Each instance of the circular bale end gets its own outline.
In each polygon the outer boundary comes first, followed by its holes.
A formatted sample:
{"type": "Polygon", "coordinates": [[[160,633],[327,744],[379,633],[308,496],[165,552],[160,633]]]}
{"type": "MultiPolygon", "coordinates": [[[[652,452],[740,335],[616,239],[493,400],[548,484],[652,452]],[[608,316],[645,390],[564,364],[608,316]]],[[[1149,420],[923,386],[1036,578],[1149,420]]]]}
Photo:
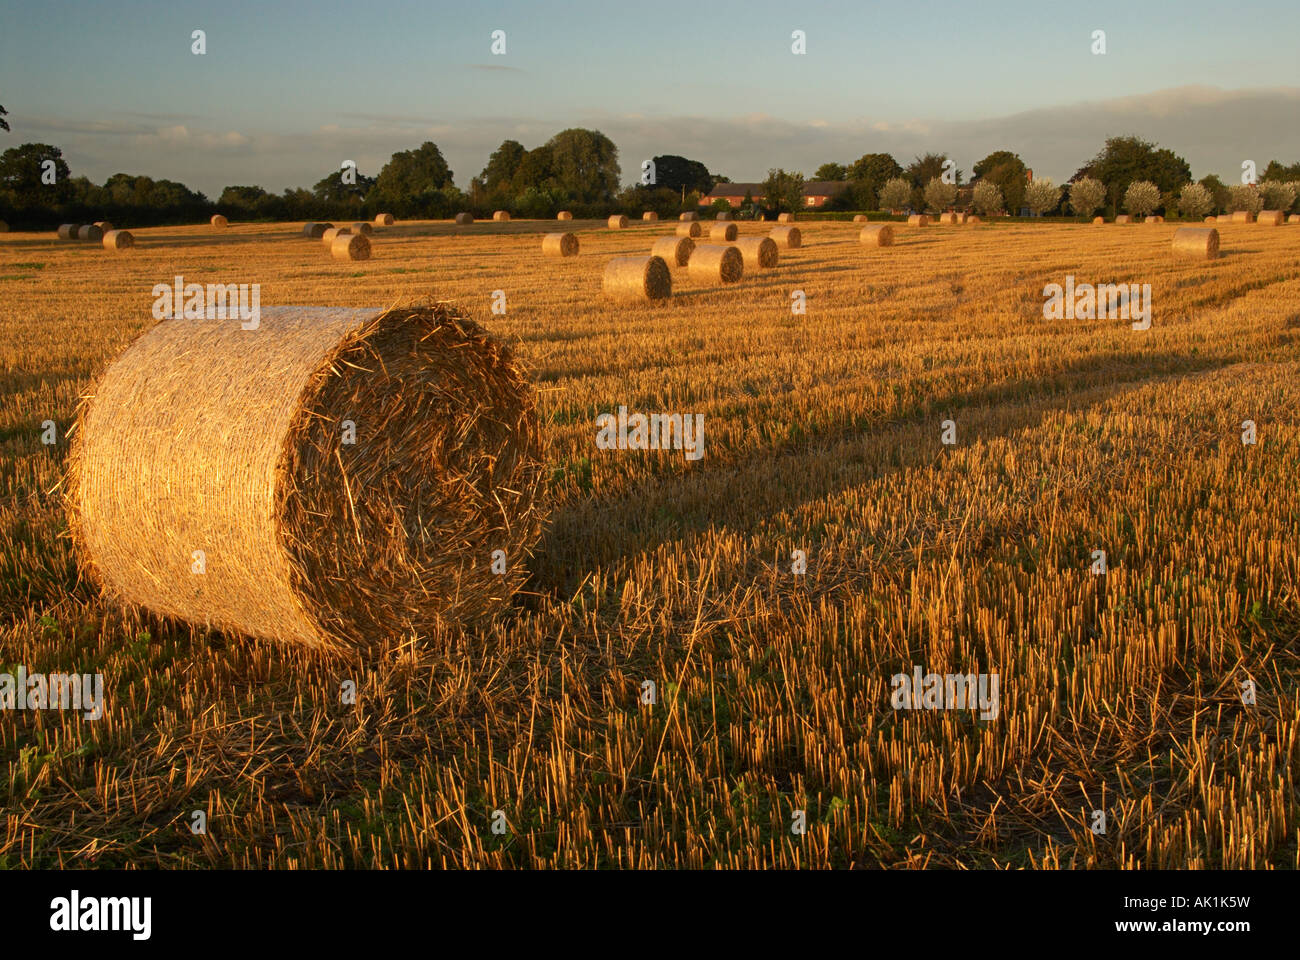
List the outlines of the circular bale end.
{"type": "Polygon", "coordinates": [[[499,222],[510,222],[511,216],[509,212],[505,210],[498,210],[493,212],[493,220],[499,222]]]}
{"type": "Polygon", "coordinates": [[[795,222],[796,218],[795,214],[791,212],[786,212],[784,213],[780,213],[777,218],[778,222],[783,224],[795,222]]]}
{"type": "Polygon", "coordinates": [[[746,237],[735,241],[735,247],[741,253],[745,269],[749,271],[775,268],[779,261],[779,249],[777,243],[769,237],[746,237]]]}
{"type": "Polygon", "coordinates": [[[335,239],[340,236],[346,236],[352,233],[351,229],[346,227],[331,227],[323,231],[320,238],[326,247],[331,247],[335,239]]]}
{"type": "Polygon", "coordinates": [[[348,228],[349,232],[356,234],[360,234],[368,237],[373,235],[374,230],[372,224],[368,222],[354,222],[348,228]]]}
{"type": "Polygon", "coordinates": [[[103,247],[108,250],[122,250],[131,248],[134,244],[134,240],[133,236],[129,231],[123,230],[111,230],[104,233],[102,240],[103,247]]]}
{"type": "Polygon", "coordinates": [[[78,226],[74,224],[61,224],[57,230],[57,235],[60,240],[65,240],[69,241],[77,239],[77,232],[78,226]]]}
{"type": "Polygon", "coordinates": [[[651,211],[645,211],[642,215],[642,220],[646,222],[657,222],[659,219],[657,212],[651,211]]]}
{"type": "Polygon", "coordinates": [[[895,232],[892,224],[887,223],[869,224],[863,228],[858,236],[861,244],[880,247],[891,246],[894,241],[895,232]]]}
{"type": "Polygon", "coordinates": [[[607,225],[609,229],[623,229],[627,227],[628,223],[628,218],[623,215],[613,215],[608,218],[607,225]]]}
{"type": "Polygon", "coordinates": [[[371,255],[371,245],[368,238],[358,234],[342,233],[335,236],[329,247],[331,255],[334,259],[352,261],[368,260],[371,255]]]}
{"type": "Polygon", "coordinates": [[[686,266],[695,247],[694,241],[686,236],[677,235],[662,237],[656,240],[652,246],[651,255],[663,259],[670,267],[674,266],[679,267],[686,266]]]}
{"type": "Polygon", "coordinates": [[[218,214],[211,217],[210,224],[213,227],[220,228],[224,228],[228,226],[228,219],[223,215],[218,214]]]}
{"type": "Polygon", "coordinates": [[[724,221],[710,224],[710,239],[715,241],[730,242],[736,240],[738,236],[738,229],[735,223],[724,221]]]}
{"type": "Polygon", "coordinates": [[[1267,210],[1261,212],[1258,217],[1257,223],[1261,225],[1274,226],[1281,226],[1285,222],[1283,210],[1267,210]]]}
{"type": "Polygon", "coordinates": [[[1220,250],[1220,238],[1217,229],[1212,227],[1179,227],[1175,232],[1172,241],[1172,248],[1176,255],[1195,259],[1210,260],[1218,258],[1220,250]]]}
{"type": "Polygon", "coordinates": [[[802,239],[800,228],[794,226],[787,225],[774,227],[768,235],[781,247],[791,249],[801,247],[802,239]]]}
{"type": "Polygon", "coordinates": [[[657,300],[670,298],[672,283],[669,268],[662,258],[654,255],[643,257],[616,257],[607,262],[603,276],[602,289],[605,294],[620,300],[657,300]]]}
{"type": "Polygon", "coordinates": [[[676,228],[676,233],[677,237],[696,238],[702,237],[702,225],[697,221],[681,222],[676,228]]]}
{"type": "Polygon", "coordinates": [[[570,211],[561,211],[557,213],[556,219],[560,221],[570,221],[574,218],[570,211]]]}
{"type": "Polygon", "coordinates": [[[504,610],[526,575],[526,560],[539,533],[544,475],[541,439],[531,384],[511,350],[444,305],[383,310],[263,306],[255,330],[234,321],[165,320],[149,328],[106,371],[78,416],[64,498],[77,559],[108,598],[227,633],[337,653],[376,648],[395,637],[434,635],[450,625],[470,625],[504,610]],[[507,574],[491,573],[494,548],[508,556],[507,574]]]}
{"type": "Polygon", "coordinates": [[[909,216],[908,221],[908,225],[911,227],[924,227],[929,225],[929,219],[927,215],[921,214],[914,214],[909,216]]]}
{"type": "Polygon", "coordinates": [[[374,219],[374,224],[377,226],[392,226],[395,222],[394,216],[390,213],[380,213],[374,219]]]}
{"type": "Polygon", "coordinates": [[[97,226],[91,224],[78,227],[77,234],[77,240],[84,242],[100,243],[103,238],[103,231],[97,226]]]}
{"type": "Polygon", "coordinates": [[[473,215],[467,212],[462,212],[455,215],[454,221],[456,225],[469,225],[474,223],[474,219],[473,215]]]}
{"type": "Polygon", "coordinates": [[[735,245],[700,245],[695,247],[688,262],[688,274],[693,281],[705,284],[728,284],[737,282],[744,276],[744,259],[742,253],[735,245]]]}
{"type": "Polygon", "coordinates": [[[577,255],[579,251],[579,240],[576,234],[569,232],[557,232],[544,235],[542,246],[543,254],[549,256],[567,257],[577,255]]]}

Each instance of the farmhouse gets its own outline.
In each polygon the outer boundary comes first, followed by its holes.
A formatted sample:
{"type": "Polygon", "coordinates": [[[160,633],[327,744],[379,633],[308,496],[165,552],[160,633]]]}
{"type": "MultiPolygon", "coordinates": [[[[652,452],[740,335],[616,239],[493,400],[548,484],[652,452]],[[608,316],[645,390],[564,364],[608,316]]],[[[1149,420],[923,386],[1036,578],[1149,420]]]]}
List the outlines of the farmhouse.
{"type": "MultiPolygon", "coordinates": [[[[743,206],[747,193],[753,202],[761,203],[764,197],[764,185],[760,183],[719,183],[703,198],[702,203],[708,205],[717,200],[726,200],[733,208],[743,206]]],[[[844,181],[816,181],[805,184],[802,192],[804,205],[808,208],[820,207],[847,190],[848,183],[844,181]]]]}

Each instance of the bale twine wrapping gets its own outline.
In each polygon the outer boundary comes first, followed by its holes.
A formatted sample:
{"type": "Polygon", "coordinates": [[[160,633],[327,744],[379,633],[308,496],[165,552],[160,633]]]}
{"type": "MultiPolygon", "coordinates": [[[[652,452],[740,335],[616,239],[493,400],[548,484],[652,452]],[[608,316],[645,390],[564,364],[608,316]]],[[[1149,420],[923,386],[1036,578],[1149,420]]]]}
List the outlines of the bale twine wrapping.
{"type": "Polygon", "coordinates": [[[702,225],[697,221],[690,221],[678,224],[675,231],[677,237],[696,238],[702,236],[702,225]]]}
{"type": "Polygon", "coordinates": [[[228,226],[228,219],[223,215],[217,214],[212,216],[210,222],[211,226],[219,228],[224,228],[228,226]]]}
{"type": "Polygon", "coordinates": [[[697,245],[693,251],[688,262],[688,274],[693,281],[706,284],[726,284],[738,282],[744,275],[744,259],[742,253],[735,245],[697,245]]]}
{"type": "Polygon", "coordinates": [[[1257,222],[1262,225],[1275,226],[1280,226],[1285,222],[1283,210],[1267,210],[1261,212],[1258,217],[1257,222]]]}
{"type": "Polygon", "coordinates": [[[608,218],[607,225],[609,229],[623,229],[627,227],[628,223],[628,218],[623,215],[613,215],[608,218]]]}
{"type": "Polygon", "coordinates": [[[657,212],[653,211],[645,211],[642,215],[642,220],[648,222],[653,222],[658,221],[659,218],[657,212]]]}
{"type": "Polygon", "coordinates": [[[1173,250],[1176,255],[1202,259],[1216,259],[1219,255],[1220,238],[1217,229],[1213,227],[1178,227],[1175,232],[1172,241],[1173,250]]]}
{"type": "Polygon", "coordinates": [[[1114,222],[1117,224],[1127,224],[1132,222],[1131,216],[1126,214],[1121,215],[1117,215],[1114,222]]]}
{"type": "Polygon", "coordinates": [[[684,212],[679,215],[679,221],[685,221],[689,222],[698,220],[698,212],[692,211],[684,212]]]}
{"type": "Polygon", "coordinates": [[[908,221],[908,225],[914,227],[926,227],[929,223],[929,219],[927,215],[921,214],[914,214],[909,216],[908,221]]]}
{"type": "Polygon", "coordinates": [[[801,247],[802,234],[799,227],[786,225],[774,227],[768,235],[780,246],[790,249],[801,247]]]}
{"type": "Polygon", "coordinates": [[[868,222],[869,218],[864,214],[858,214],[853,217],[853,223],[864,223],[868,222]]]}
{"type": "Polygon", "coordinates": [[[1251,223],[1255,221],[1255,215],[1249,211],[1237,211],[1232,214],[1231,222],[1236,223],[1251,223]]]}
{"type": "Polygon", "coordinates": [[[746,271],[775,268],[779,260],[779,248],[775,241],[769,237],[746,237],[735,241],[735,248],[740,251],[746,271]]]}
{"type": "Polygon", "coordinates": [[[80,410],[64,499],[80,564],[108,597],[217,630],[321,649],[347,650],[413,635],[428,636],[442,623],[472,622],[499,609],[518,587],[540,522],[541,442],[530,384],[511,351],[443,304],[390,310],[263,306],[258,328],[246,331],[238,321],[166,320],[153,326],[113,362],[80,410]],[[491,574],[491,549],[506,551],[507,574],[491,574]],[[347,420],[355,432],[355,443],[344,443],[347,420]],[[201,549],[204,573],[194,572],[201,549]]]}
{"type": "Polygon", "coordinates": [[[643,257],[615,257],[606,263],[602,284],[602,292],[618,299],[631,300],[654,300],[665,299],[671,296],[671,274],[663,258],[654,255],[643,257]]]}
{"type": "Polygon", "coordinates": [[[738,235],[738,229],[736,224],[731,222],[723,221],[711,224],[709,234],[711,240],[729,242],[736,240],[738,235]]]}
{"type": "Polygon", "coordinates": [[[326,230],[333,229],[333,224],[326,222],[309,222],[304,225],[303,230],[304,236],[313,239],[320,239],[324,234],[326,230]]]}
{"type": "Polygon", "coordinates": [[[556,219],[562,221],[570,221],[574,218],[570,211],[561,211],[557,213],[556,219]]]}
{"type": "Polygon", "coordinates": [[[392,226],[395,222],[394,216],[390,213],[380,213],[374,219],[374,224],[377,226],[392,226]]]}
{"type": "Polygon", "coordinates": [[[886,223],[870,224],[862,229],[859,235],[859,240],[861,244],[880,247],[891,246],[894,241],[894,229],[892,224],[886,223]]]}
{"type": "Polygon", "coordinates": [[[374,230],[372,224],[368,222],[353,222],[348,228],[351,233],[356,234],[360,234],[369,237],[373,235],[374,230]]]}
{"type": "Polygon", "coordinates": [[[77,232],[77,239],[80,241],[98,243],[102,241],[103,235],[103,231],[97,226],[91,224],[78,227],[77,232]]]}
{"type": "Polygon", "coordinates": [[[132,248],[134,244],[134,240],[133,236],[129,231],[123,230],[111,230],[104,233],[102,240],[103,247],[108,250],[119,250],[132,248]]]}
{"type": "Polygon", "coordinates": [[[499,222],[506,222],[510,221],[511,217],[509,212],[505,210],[498,210],[493,212],[493,220],[499,222]]]}
{"type": "Polygon", "coordinates": [[[542,250],[544,255],[551,256],[567,257],[577,255],[579,251],[579,240],[576,234],[569,232],[548,233],[543,237],[542,250]]]}
{"type": "Polygon", "coordinates": [[[336,235],[329,248],[332,258],[339,260],[359,261],[369,259],[371,254],[371,245],[368,238],[359,234],[342,233],[336,235]]]}
{"type": "Polygon", "coordinates": [[[467,212],[462,212],[455,215],[454,222],[458,225],[468,225],[474,223],[474,219],[473,215],[467,212]]]}
{"type": "Polygon", "coordinates": [[[96,221],[94,225],[98,227],[106,234],[115,229],[114,225],[108,221],[96,221]]]}
{"type": "Polygon", "coordinates": [[[76,240],[78,227],[74,224],[61,224],[57,230],[57,235],[60,240],[76,240]]]}
{"type": "Polygon", "coordinates": [[[779,214],[777,219],[778,223],[790,223],[795,222],[796,218],[795,214],[791,212],[784,212],[779,214]]]}
{"type": "Polygon", "coordinates": [[[686,266],[695,247],[694,241],[688,237],[678,235],[662,237],[656,240],[652,246],[651,255],[662,258],[670,267],[679,267],[686,266]]]}
{"type": "Polygon", "coordinates": [[[340,236],[350,235],[352,232],[350,228],[342,227],[331,227],[323,232],[321,236],[321,240],[326,247],[331,247],[335,239],[340,236]]]}

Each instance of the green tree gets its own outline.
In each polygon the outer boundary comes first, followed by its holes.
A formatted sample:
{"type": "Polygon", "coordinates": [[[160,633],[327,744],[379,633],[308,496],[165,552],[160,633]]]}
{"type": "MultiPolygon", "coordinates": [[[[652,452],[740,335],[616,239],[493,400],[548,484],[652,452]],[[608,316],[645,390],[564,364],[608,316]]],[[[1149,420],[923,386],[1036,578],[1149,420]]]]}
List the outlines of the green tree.
{"type": "Polygon", "coordinates": [[[8,111],[0,104],[0,130],[10,131],[10,126],[8,122],[2,118],[7,115],[8,111]]]}
{"type": "Polygon", "coordinates": [[[1284,165],[1275,159],[1270,162],[1263,172],[1261,180],[1266,181],[1271,180],[1283,182],[1288,182],[1300,180],[1300,162],[1295,163],[1288,166],[1284,165]]]}
{"type": "Polygon", "coordinates": [[[1184,217],[1195,218],[1204,216],[1214,204],[1214,198],[1210,190],[1205,186],[1199,183],[1188,183],[1181,189],[1179,200],[1179,209],[1184,217]]]}
{"type": "Polygon", "coordinates": [[[794,212],[803,208],[803,191],[806,181],[801,173],[789,172],[779,168],[769,170],[768,176],[764,182],[764,204],[767,209],[777,211],[794,212]]]}
{"type": "Polygon", "coordinates": [[[1053,210],[1058,206],[1061,196],[1061,188],[1056,186],[1049,178],[1041,178],[1028,183],[1025,193],[1025,204],[1034,215],[1041,216],[1053,210]]]}
{"type": "Polygon", "coordinates": [[[989,179],[980,179],[974,183],[972,190],[972,206],[980,213],[986,216],[996,214],[1004,209],[1004,198],[1000,189],[995,182],[989,179]]]}
{"type": "Polygon", "coordinates": [[[1258,186],[1264,209],[1288,211],[1296,200],[1296,190],[1291,184],[1275,180],[1265,180],[1258,186]]]}
{"type": "Polygon", "coordinates": [[[815,172],[812,179],[815,181],[844,181],[848,179],[848,175],[847,168],[842,164],[831,162],[820,165],[815,172]]]}
{"type": "Polygon", "coordinates": [[[620,171],[616,147],[610,139],[598,131],[572,127],[557,134],[547,144],[550,150],[552,171],[560,189],[577,200],[588,203],[605,202],[613,198],[619,187],[620,171]]]}
{"type": "Polygon", "coordinates": [[[354,184],[344,183],[343,173],[341,169],[329,174],[314,184],[312,188],[313,195],[318,199],[329,203],[359,206],[376,182],[376,178],[366,176],[353,170],[354,184]]]}
{"type": "Polygon", "coordinates": [[[1103,148],[1076,176],[1085,175],[1093,177],[1105,183],[1109,200],[1113,206],[1125,195],[1130,184],[1137,181],[1146,181],[1154,184],[1160,194],[1178,190],[1191,179],[1190,167],[1184,159],[1168,150],[1134,136],[1108,137],[1103,148]]]}
{"type": "Polygon", "coordinates": [[[1142,180],[1131,182],[1125,190],[1123,203],[1126,210],[1131,214],[1138,216],[1150,215],[1161,203],[1161,192],[1158,186],[1152,181],[1142,180]]]}
{"type": "MultiPolygon", "coordinates": [[[[991,183],[998,187],[1002,202],[1012,212],[1019,211],[1024,204],[1025,193],[1028,182],[1028,171],[1020,157],[1011,151],[999,150],[990,154],[974,165],[972,169],[974,178],[991,183]]],[[[996,209],[1003,209],[1001,205],[996,209]]]]}
{"type": "Polygon", "coordinates": [[[879,192],[887,181],[903,176],[903,169],[889,153],[869,153],[862,156],[849,167],[847,173],[854,206],[859,209],[877,209],[879,202],[879,192]]]}
{"type": "Polygon", "coordinates": [[[943,182],[939,177],[931,179],[925,186],[923,191],[926,208],[940,214],[954,203],[957,193],[956,185],[943,182]]]}
{"type": "Polygon", "coordinates": [[[1227,212],[1245,211],[1258,214],[1263,208],[1263,201],[1256,187],[1248,184],[1235,184],[1228,187],[1228,195],[1227,212]]]}
{"type": "Polygon", "coordinates": [[[0,154],[0,189],[9,197],[11,205],[33,207],[49,206],[64,201],[70,194],[70,170],[59,147],[40,143],[27,143],[7,150],[0,154]],[[43,182],[44,162],[53,160],[54,184],[43,182]]]}
{"type": "Polygon", "coordinates": [[[1216,175],[1211,174],[1202,178],[1198,183],[1207,189],[1212,199],[1212,203],[1209,212],[1217,215],[1225,209],[1229,199],[1229,193],[1226,187],[1216,175]]]}
{"type": "Polygon", "coordinates": [[[412,201],[452,186],[453,175],[436,144],[426,141],[418,149],[394,153],[379,173],[373,189],[375,198],[395,204],[405,201],[412,201]]]}
{"type": "Polygon", "coordinates": [[[511,187],[516,194],[532,188],[543,190],[558,190],[558,183],[554,175],[552,151],[547,143],[527,152],[522,159],[516,172],[511,187]]]}
{"type": "Polygon", "coordinates": [[[1069,185],[1069,204],[1075,212],[1085,217],[1091,217],[1104,204],[1106,196],[1105,185],[1094,178],[1085,176],[1069,185]]]}
{"type": "Polygon", "coordinates": [[[501,196],[509,191],[528,151],[518,141],[507,139],[491,155],[487,163],[477,179],[488,196],[501,196]]]}
{"type": "Polygon", "coordinates": [[[660,155],[653,158],[655,166],[656,187],[677,191],[679,204],[682,192],[698,191],[707,194],[717,182],[724,182],[726,178],[714,178],[703,163],[675,155],[660,155]]]}
{"type": "Polygon", "coordinates": [[[881,187],[879,193],[879,201],[881,210],[900,211],[910,203],[912,189],[911,184],[901,176],[887,180],[881,187]]]}

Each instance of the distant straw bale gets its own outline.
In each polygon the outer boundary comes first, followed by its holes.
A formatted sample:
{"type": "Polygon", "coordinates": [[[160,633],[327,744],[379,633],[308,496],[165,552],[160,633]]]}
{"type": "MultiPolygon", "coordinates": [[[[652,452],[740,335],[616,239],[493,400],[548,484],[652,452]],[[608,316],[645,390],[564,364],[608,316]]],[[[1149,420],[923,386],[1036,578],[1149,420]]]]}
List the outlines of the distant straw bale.
{"type": "Polygon", "coordinates": [[[656,211],[644,211],[642,215],[642,220],[648,222],[653,222],[658,221],[659,217],[656,211]]]}
{"type": "Polygon", "coordinates": [[[336,236],[330,246],[330,253],[333,258],[339,260],[357,261],[369,259],[371,254],[371,243],[367,237],[357,234],[344,233],[336,236]]]}
{"type": "Polygon", "coordinates": [[[467,212],[462,212],[455,215],[454,220],[455,224],[460,225],[469,225],[474,223],[474,218],[472,214],[467,212]]]}
{"type": "Polygon", "coordinates": [[[103,231],[97,226],[91,224],[78,227],[77,234],[77,240],[84,242],[101,243],[103,236],[103,231]]]}
{"type": "Polygon", "coordinates": [[[892,224],[888,223],[867,224],[859,233],[859,240],[861,244],[880,247],[891,246],[894,241],[895,230],[892,224]]]}
{"type": "Polygon", "coordinates": [[[603,292],[612,297],[625,300],[658,300],[670,297],[672,285],[670,270],[664,260],[658,256],[629,256],[612,258],[606,265],[602,283],[603,292]]]}
{"type": "Polygon", "coordinates": [[[216,214],[211,217],[210,221],[210,225],[217,228],[224,228],[228,226],[228,220],[224,215],[216,214]]]}
{"type": "Polygon", "coordinates": [[[746,271],[756,271],[762,269],[771,269],[777,266],[779,259],[779,249],[777,243],[769,237],[745,237],[735,241],[735,248],[741,252],[746,271]]]}
{"type": "Polygon", "coordinates": [[[1266,210],[1259,213],[1257,223],[1270,226],[1282,226],[1285,222],[1285,216],[1283,211],[1279,210],[1266,210]]]}
{"type": "Polygon", "coordinates": [[[551,256],[567,257],[577,255],[579,251],[579,240],[576,234],[569,232],[556,232],[547,234],[543,237],[542,250],[544,255],[551,256]]]}
{"type": "Polygon", "coordinates": [[[371,223],[360,221],[354,222],[349,226],[349,231],[354,234],[360,234],[369,237],[373,235],[374,229],[371,223]]]}
{"type": "Polygon", "coordinates": [[[768,235],[781,247],[791,249],[801,247],[802,235],[799,227],[790,225],[782,225],[773,228],[768,235]]]}
{"type": "Polygon", "coordinates": [[[510,221],[511,217],[510,213],[505,210],[496,210],[493,214],[493,220],[499,222],[506,222],[510,221]]]}
{"type": "Polygon", "coordinates": [[[623,215],[613,215],[608,218],[607,225],[609,229],[623,229],[627,227],[628,223],[628,218],[623,215]]]}
{"type": "Polygon", "coordinates": [[[695,247],[694,241],[688,237],[682,236],[665,236],[656,240],[652,246],[651,255],[662,258],[670,267],[676,267],[686,266],[695,247]]]}
{"type": "Polygon", "coordinates": [[[1178,227],[1175,232],[1172,241],[1172,249],[1176,255],[1198,259],[1215,259],[1219,256],[1220,238],[1217,229],[1212,227],[1178,227]]]}
{"type": "Polygon", "coordinates": [[[709,235],[711,240],[728,242],[733,241],[738,237],[738,229],[736,224],[731,222],[723,221],[721,222],[716,222],[710,225],[709,235]]]}
{"type": "Polygon", "coordinates": [[[374,224],[378,226],[392,226],[395,222],[395,217],[390,213],[380,213],[374,219],[374,224]]]}
{"type": "Polygon", "coordinates": [[[102,244],[105,249],[113,251],[127,249],[133,247],[134,243],[133,235],[129,231],[123,230],[111,230],[104,233],[102,239],[102,244]]]}
{"type": "Polygon", "coordinates": [[[675,229],[677,237],[697,238],[702,236],[702,225],[697,221],[680,222],[675,229]]]}
{"type": "Polygon", "coordinates": [[[735,245],[698,245],[694,249],[688,262],[688,274],[693,281],[709,284],[728,284],[738,282],[744,275],[744,259],[742,253],[735,245]]]}

